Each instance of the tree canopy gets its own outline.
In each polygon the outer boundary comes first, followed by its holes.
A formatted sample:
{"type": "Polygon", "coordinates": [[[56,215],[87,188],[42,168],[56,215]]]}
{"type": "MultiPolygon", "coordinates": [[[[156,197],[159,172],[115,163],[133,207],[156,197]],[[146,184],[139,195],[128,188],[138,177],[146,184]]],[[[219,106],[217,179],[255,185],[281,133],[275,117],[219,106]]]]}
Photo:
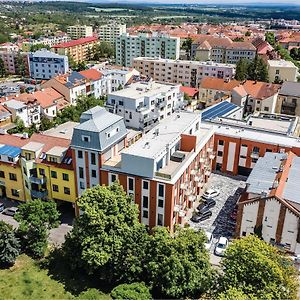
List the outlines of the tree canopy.
{"type": "Polygon", "coordinates": [[[112,298],[118,300],[124,300],[122,299],[131,300],[148,300],[152,299],[152,297],[148,287],[146,286],[144,282],[140,282],[138,283],[126,284],[122,284],[114,288],[111,293],[112,298]]]}

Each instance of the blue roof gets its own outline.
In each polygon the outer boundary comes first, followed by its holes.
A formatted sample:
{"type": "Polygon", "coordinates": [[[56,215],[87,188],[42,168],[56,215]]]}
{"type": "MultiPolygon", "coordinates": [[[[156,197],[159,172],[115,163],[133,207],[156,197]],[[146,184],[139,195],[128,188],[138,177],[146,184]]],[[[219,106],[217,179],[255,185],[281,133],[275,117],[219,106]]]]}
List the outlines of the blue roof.
{"type": "Polygon", "coordinates": [[[16,157],[21,154],[21,148],[16,147],[7,145],[4,145],[0,147],[0,155],[4,155],[15,158],[16,157]]]}
{"type": "Polygon", "coordinates": [[[78,72],[74,71],[69,75],[68,76],[68,82],[65,83],[65,86],[70,87],[74,87],[72,86],[76,84],[76,83],[81,81],[85,79],[85,77],[78,72]]]}
{"type": "Polygon", "coordinates": [[[224,101],[217,104],[207,108],[201,113],[201,119],[203,120],[207,120],[214,119],[218,117],[226,116],[229,113],[239,108],[239,106],[235,104],[231,103],[227,101],[224,101]]]}

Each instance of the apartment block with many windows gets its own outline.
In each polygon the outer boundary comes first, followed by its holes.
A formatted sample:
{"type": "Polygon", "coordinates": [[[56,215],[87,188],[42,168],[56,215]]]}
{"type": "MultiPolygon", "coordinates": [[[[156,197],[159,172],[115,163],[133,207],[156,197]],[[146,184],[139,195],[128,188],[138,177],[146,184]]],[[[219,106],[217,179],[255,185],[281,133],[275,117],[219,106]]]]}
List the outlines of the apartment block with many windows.
{"type": "Polygon", "coordinates": [[[143,75],[150,77],[157,81],[182,84],[183,85],[198,88],[201,81],[204,77],[213,77],[223,79],[230,79],[234,77],[235,73],[235,65],[210,62],[189,61],[181,60],[175,60],[156,58],[142,57],[134,58],[133,67],[143,75]]]}
{"type": "Polygon", "coordinates": [[[75,25],[73,26],[69,26],[67,29],[67,33],[71,38],[72,39],[77,39],[89,37],[93,36],[93,28],[92,26],[80,25],[75,25]]]}
{"type": "Polygon", "coordinates": [[[122,24],[114,23],[111,24],[107,24],[97,27],[96,31],[97,31],[99,39],[102,41],[106,42],[114,46],[116,43],[116,38],[125,33],[126,33],[126,24],[122,24]]]}
{"type": "Polygon", "coordinates": [[[150,34],[143,34],[135,35],[123,34],[117,38],[116,43],[116,64],[123,66],[132,66],[134,58],[141,57],[158,57],[170,59],[179,59],[180,51],[180,38],[175,37],[171,37],[167,35],[156,33],[150,34]]]}

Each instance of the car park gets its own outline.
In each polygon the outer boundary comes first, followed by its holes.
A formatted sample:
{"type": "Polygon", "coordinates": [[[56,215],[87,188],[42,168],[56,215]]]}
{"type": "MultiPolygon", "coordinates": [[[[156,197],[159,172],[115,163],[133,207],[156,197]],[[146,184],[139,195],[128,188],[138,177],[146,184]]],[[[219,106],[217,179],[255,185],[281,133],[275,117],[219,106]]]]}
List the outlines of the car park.
{"type": "Polygon", "coordinates": [[[216,197],[220,194],[220,191],[215,189],[208,189],[202,196],[202,198],[206,200],[208,199],[212,199],[216,197]]]}
{"type": "Polygon", "coordinates": [[[207,231],[205,231],[206,239],[207,237],[205,244],[205,249],[208,250],[211,248],[213,241],[213,234],[207,231]]]}
{"type": "Polygon", "coordinates": [[[207,210],[205,209],[210,208],[216,205],[216,201],[213,199],[207,199],[209,200],[204,200],[203,202],[198,205],[197,209],[200,213],[203,210],[207,210]]]}
{"type": "Polygon", "coordinates": [[[8,207],[10,208],[6,208],[3,212],[3,214],[10,216],[13,216],[17,213],[18,209],[17,207],[8,207]]]}
{"type": "Polygon", "coordinates": [[[201,213],[195,213],[191,219],[191,221],[197,223],[208,219],[212,216],[212,212],[208,209],[201,211],[201,213]]]}
{"type": "Polygon", "coordinates": [[[220,237],[215,247],[214,254],[220,256],[224,256],[224,254],[227,248],[229,243],[227,238],[225,237],[220,237]]]}

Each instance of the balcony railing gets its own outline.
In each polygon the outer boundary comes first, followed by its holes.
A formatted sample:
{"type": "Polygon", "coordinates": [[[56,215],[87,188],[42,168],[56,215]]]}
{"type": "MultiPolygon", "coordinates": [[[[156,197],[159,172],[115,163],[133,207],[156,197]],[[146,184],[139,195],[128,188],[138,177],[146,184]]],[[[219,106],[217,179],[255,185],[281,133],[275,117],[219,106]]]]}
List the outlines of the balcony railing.
{"type": "Polygon", "coordinates": [[[142,107],[137,107],[136,110],[137,112],[141,112],[145,111],[149,109],[149,107],[145,106],[140,106],[142,107]]]}
{"type": "Polygon", "coordinates": [[[34,198],[44,199],[44,198],[48,196],[48,191],[46,190],[40,191],[32,190],[31,192],[31,196],[34,198]]]}
{"type": "Polygon", "coordinates": [[[30,182],[36,184],[41,185],[45,183],[46,183],[47,179],[46,181],[46,177],[39,178],[34,176],[32,176],[28,179],[30,179],[30,182]]]}

